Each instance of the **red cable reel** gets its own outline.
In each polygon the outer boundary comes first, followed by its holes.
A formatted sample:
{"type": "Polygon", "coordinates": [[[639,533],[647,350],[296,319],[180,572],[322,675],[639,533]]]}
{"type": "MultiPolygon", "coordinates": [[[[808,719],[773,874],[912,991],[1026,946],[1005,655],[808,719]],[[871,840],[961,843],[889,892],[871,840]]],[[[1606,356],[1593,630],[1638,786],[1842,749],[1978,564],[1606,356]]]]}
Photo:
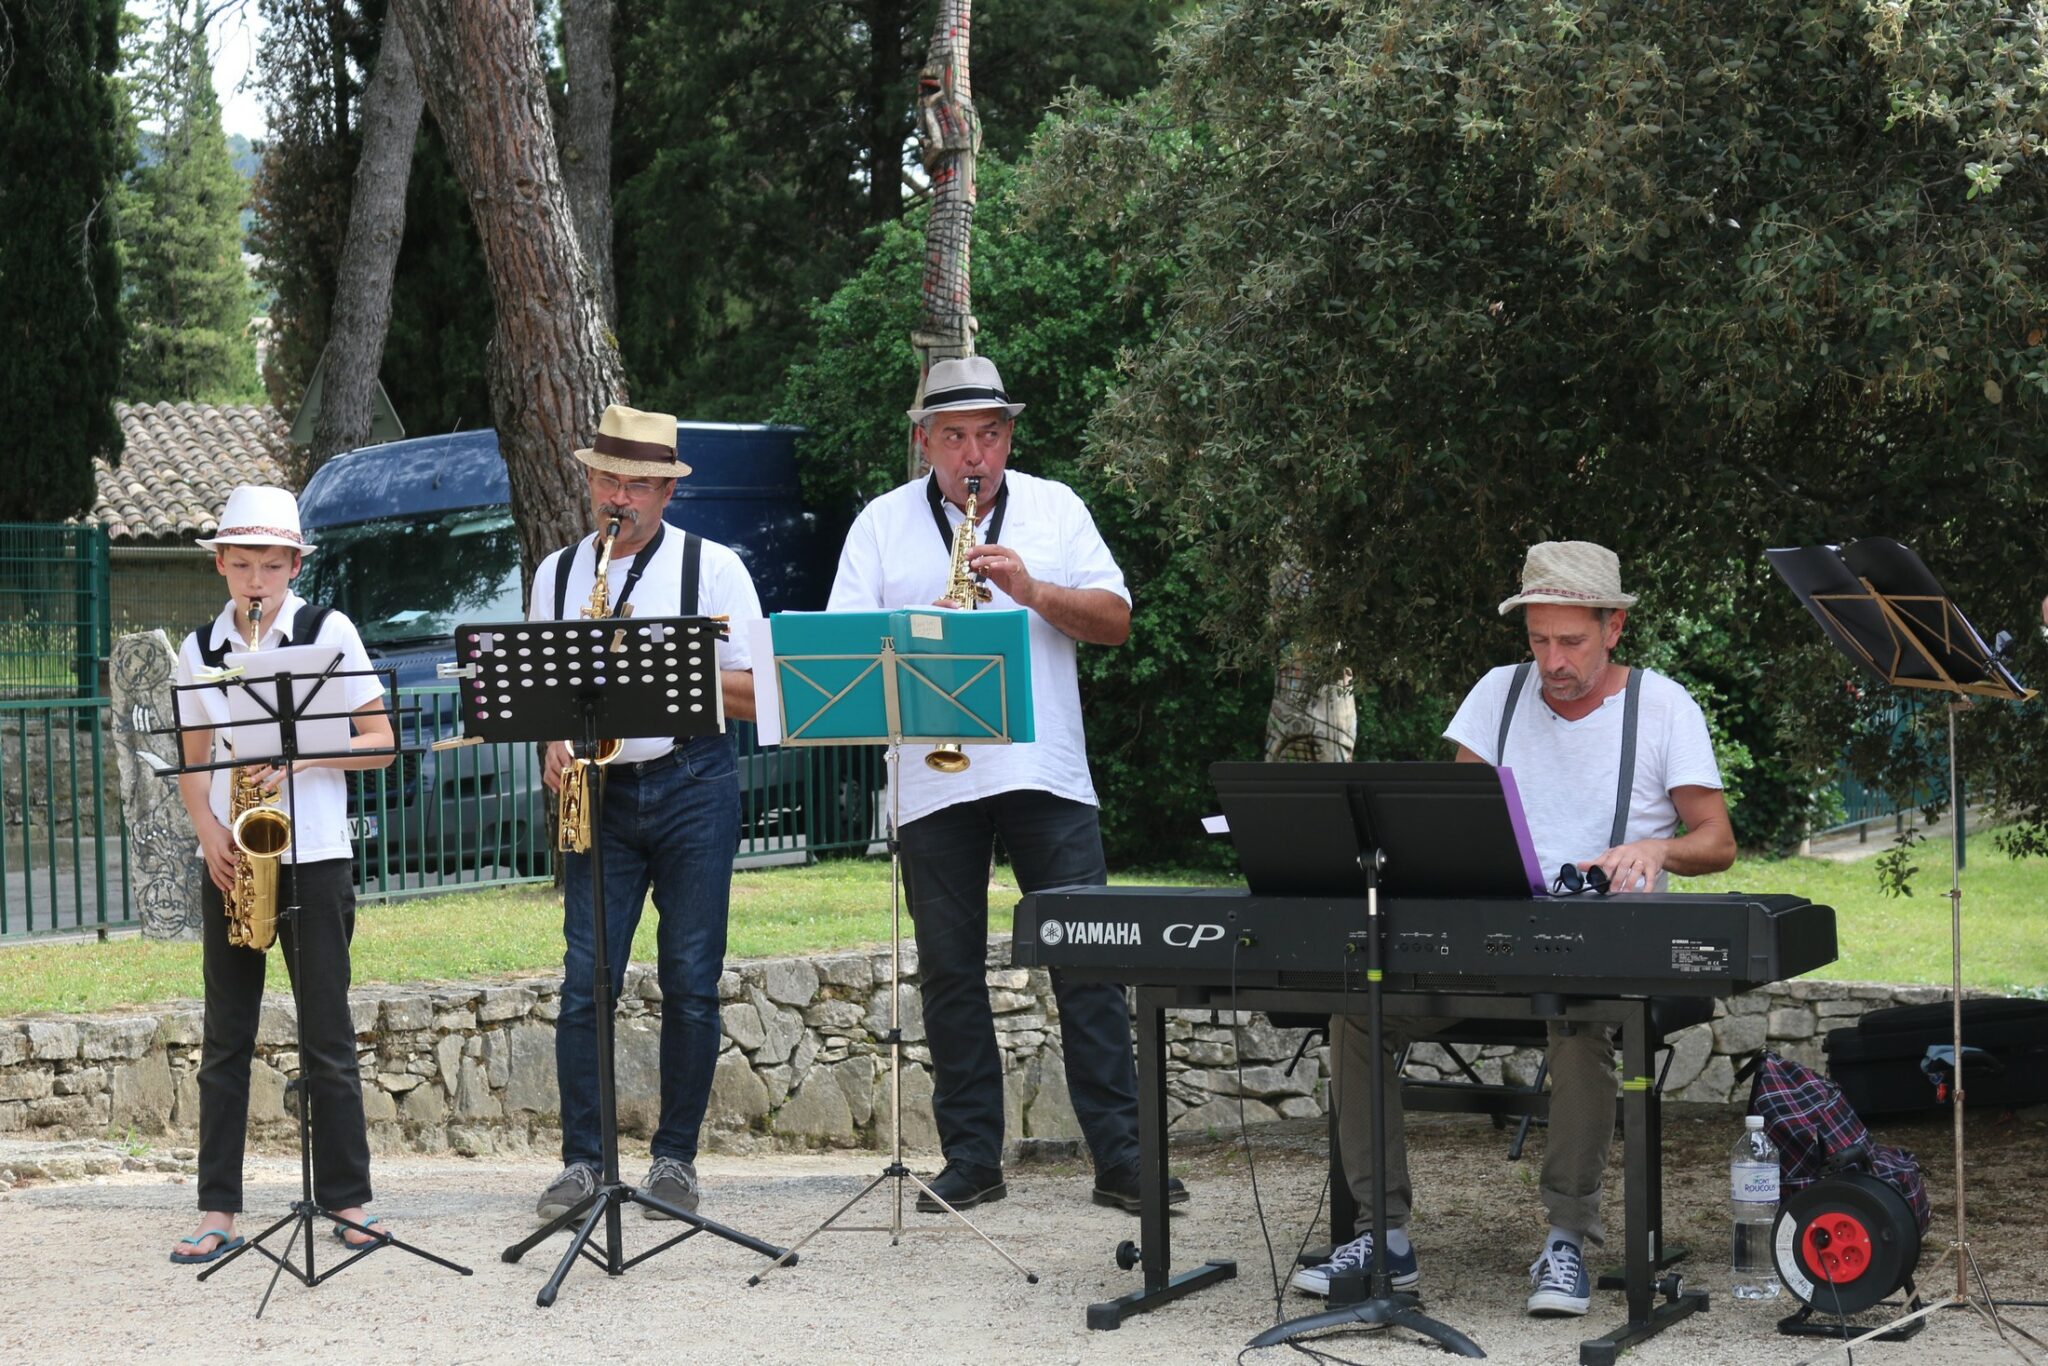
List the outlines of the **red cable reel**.
{"type": "Polygon", "coordinates": [[[1822,1314],[1848,1315],[1873,1306],[1904,1286],[1916,1269],[1921,1249],[1920,1231],[1911,1206],[1892,1185],[1865,1172],[1846,1172],[1825,1178],[1786,1199],[1774,1225],[1774,1259],[1780,1280],[1797,1300],[1822,1314]]]}

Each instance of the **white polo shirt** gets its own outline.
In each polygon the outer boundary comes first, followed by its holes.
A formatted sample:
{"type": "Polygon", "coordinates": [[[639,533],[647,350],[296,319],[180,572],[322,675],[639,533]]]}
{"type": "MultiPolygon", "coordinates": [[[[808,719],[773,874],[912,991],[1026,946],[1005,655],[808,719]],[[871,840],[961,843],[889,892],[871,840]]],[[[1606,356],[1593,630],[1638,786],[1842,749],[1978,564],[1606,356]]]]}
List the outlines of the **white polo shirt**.
{"type": "MultiPolygon", "coordinates": [[[[312,862],[353,857],[354,849],[348,834],[346,805],[349,777],[345,770],[321,767],[299,773],[279,787],[279,805],[293,816],[292,844],[284,859],[291,862],[312,862]]],[[[273,625],[259,641],[259,650],[286,644],[310,644],[339,647],[344,676],[328,680],[312,705],[315,712],[353,711],[384,696],[379,678],[364,672],[372,667],[355,626],[341,611],[330,612],[314,641],[297,641],[292,631],[306,602],[289,591],[273,625]],[[330,705],[326,688],[340,687],[339,705],[330,705]]],[[[230,720],[226,686],[176,694],[181,724],[222,726],[230,720]]],[[[246,628],[235,620],[233,603],[224,607],[209,631],[210,644],[236,651],[246,646],[246,628]]],[[[176,674],[177,684],[193,684],[205,670],[198,632],[192,632],[182,642],[176,674]]],[[[209,804],[216,818],[227,825],[231,799],[233,769],[215,769],[210,776],[209,804]]],[[[231,759],[232,731],[215,729],[211,762],[231,759]]]]}
{"type": "MultiPolygon", "coordinates": [[[[1035,742],[1025,744],[964,746],[972,765],[963,773],[939,774],[923,761],[931,746],[905,745],[901,763],[900,819],[906,823],[954,804],[1014,790],[1040,790],[1081,803],[1098,804],[1087,763],[1078,685],[1077,642],[1032,612],[1029,628],[1035,742]]],[[[887,493],[867,504],[848,533],[828,606],[833,611],[886,610],[931,605],[946,592],[951,570],[950,535],[965,515],[942,499],[948,534],[940,535],[926,492],[930,475],[887,493]]],[[[1130,603],[1124,577],[1081,500],[1066,485],[1010,469],[1003,475],[1008,497],[999,542],[1014,551],[1035,579],[1071,589],[1103,589],[1130,603]]],[[[1018,605],[992,583],[990,609],[1015,609],[1018,605]]],[[[993,516],[982,519],[976,536],[985,538],[993,516]]]]}
{"type": "MultiPolygon", "coordinates": [[[[1504,755],[1495,755],[1502,713],[1516,666],[1501,666],[1484,675],[1467,696],[1443,736],[1488,761],[1511,769],[1523,802],[1542,875],[1551,880],[1565,862],[1582,865],[1609,849],[1620,764],[1625,694],[1617,691],[1582,719],[1566,720],[1542,698],[1540,677],[1533,669],[1525,680],[1512,719],[1504,755]]],[[[1720,790],[1723,786],[1703,711],[1679,683],[1647,669],[1640,686],[1636,761],[1625,841],[1672,837],[1680,820],[1670,790],[1688,785],[1720,790]]],[[[1669,873],[1661,873],[1652,891],[1667,890],[1669,873]]]]}
{"type": "MultiPolygon", "coordinates": [[[[753,669],[745,625],[763,615],[751,577],[736,551],[701,537],[698,615],[728,617],[728,637],[716,646],[720,670],[749,672],[753,669]]],[[[683,616],[681,603],[684,533],[674,525],[665,525],[659,546],[626,600],[637,619],[683,616]]],[[[595,578],[598,535],[594,533],[568,549],[574,552],[567,576],[562,619],[574,619],[589,600],[595,578]]],[[[564,552],[550,554],[535,571],[528,611],[528,620],[555,620],[555,584],[564,552]]],[[[619,761],[640,763],[663,756],[675,748],[672,738],[626,738],[619,761]]],[[[616,608],[640,556],[614,556],[606,570],[610,604],[616,608]]]]}

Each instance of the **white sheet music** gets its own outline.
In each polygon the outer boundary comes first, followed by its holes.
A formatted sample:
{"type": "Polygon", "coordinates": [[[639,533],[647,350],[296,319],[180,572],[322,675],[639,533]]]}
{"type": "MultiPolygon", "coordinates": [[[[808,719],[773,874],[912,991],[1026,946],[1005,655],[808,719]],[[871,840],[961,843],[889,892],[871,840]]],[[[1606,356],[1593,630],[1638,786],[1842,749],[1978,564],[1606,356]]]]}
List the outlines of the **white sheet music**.
{"type": "Polygon", "coordinates": [[[351,724],[343,688],[338,680],[320,677],[342,657],[337,646],[297,645],[253,652],[228,652],[224,663],[244,670],[244,676],[226,683],[229,722],[224,733],[238,761],[278,757],[283,749],[276,714],[279,673],[290,674],[297,751],[303,754],[332,754],[350,748],[351,724]]]}

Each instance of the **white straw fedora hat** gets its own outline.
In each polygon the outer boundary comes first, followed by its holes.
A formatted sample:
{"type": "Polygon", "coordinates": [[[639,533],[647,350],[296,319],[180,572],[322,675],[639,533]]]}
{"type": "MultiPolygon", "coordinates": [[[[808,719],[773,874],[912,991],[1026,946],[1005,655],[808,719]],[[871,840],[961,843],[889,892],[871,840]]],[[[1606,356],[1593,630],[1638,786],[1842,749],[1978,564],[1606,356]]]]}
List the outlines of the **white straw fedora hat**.
{"type": "Polygon", "coordinates": [[[996,366],[983,356],[970,357],[935,361],[926,377],[923,405],[906,411],[912,422],[921,424],[937,413],[1001,407],[1011,418],[1021,412],[1026,405],[1011,402],[996,366]]]}
{"type": "Polygon", "coordinates": [[[590,467],[626,478],[679,478],[691,474],[691,467],[676,458],[677,420],[673,415],[643,411],[616,404],[606,407],[592,447],[574,451],[574,458],[590,467]]]}
{"type": "Polygon", "coordinates": [[[1625,609],[1636,603],[1637,597],[1622,592],[1617,554],[1599,544],[1581,541],[1558,541],[1535,544],[1527,550],[1519,593],[1498,604],[1503,616],[1516,607],[1532,604],[1578,605],[1597,609],[1625,609]]]}
{"type": "Polygon", "coordinates": [[[302,536],[297,500],[289,491],[278,487],[241,485],[232,491],[218,520],[214,536],[196,541],[200,547],[210,550],[232,545],[277,545],[310,554],[316,547],[302,536]]]}

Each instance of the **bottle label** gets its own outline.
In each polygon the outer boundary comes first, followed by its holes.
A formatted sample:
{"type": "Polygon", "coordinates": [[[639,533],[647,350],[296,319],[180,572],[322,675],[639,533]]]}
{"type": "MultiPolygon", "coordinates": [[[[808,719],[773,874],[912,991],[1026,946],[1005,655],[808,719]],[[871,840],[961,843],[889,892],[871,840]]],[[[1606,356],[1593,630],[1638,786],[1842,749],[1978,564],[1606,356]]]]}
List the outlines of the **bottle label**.
{"type": "Polygon", "coordinates": [[[1732,1199],[1739,1202],[1760,1203],[1775,1203],[1779,1200],[1780,1172],[1776,1164],[1738,1163],[1731,1166],[1732,1199]]]}

